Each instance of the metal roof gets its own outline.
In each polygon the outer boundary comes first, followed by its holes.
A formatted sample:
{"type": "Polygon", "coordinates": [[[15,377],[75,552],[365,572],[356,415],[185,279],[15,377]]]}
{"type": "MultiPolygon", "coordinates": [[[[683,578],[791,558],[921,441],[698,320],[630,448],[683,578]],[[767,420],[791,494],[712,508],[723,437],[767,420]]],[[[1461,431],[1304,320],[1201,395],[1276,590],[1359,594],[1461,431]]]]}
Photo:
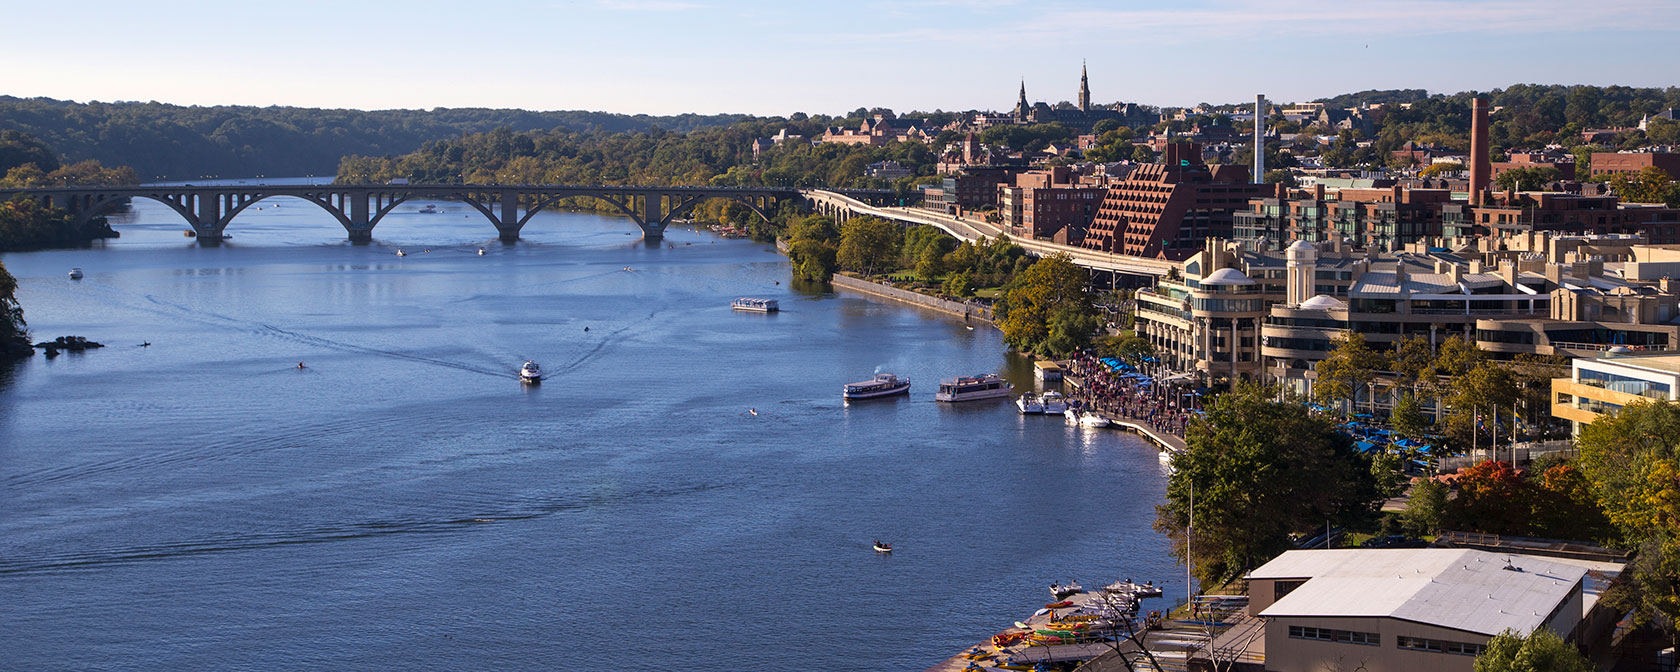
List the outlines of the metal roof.
{"type": "Polygon", "coordinates": [[[1507,629],[1528,633],[1540,626],[1580,583],[1588,571],[1582,567],[1536,556],[1492,553],[1467,549],[1352,549],[1289,551],[1251,573],[1249,579],[1309,579],[1305,583],[1260,613],[1267,617],[1386,617],[1493,636],[1507,629]]]}

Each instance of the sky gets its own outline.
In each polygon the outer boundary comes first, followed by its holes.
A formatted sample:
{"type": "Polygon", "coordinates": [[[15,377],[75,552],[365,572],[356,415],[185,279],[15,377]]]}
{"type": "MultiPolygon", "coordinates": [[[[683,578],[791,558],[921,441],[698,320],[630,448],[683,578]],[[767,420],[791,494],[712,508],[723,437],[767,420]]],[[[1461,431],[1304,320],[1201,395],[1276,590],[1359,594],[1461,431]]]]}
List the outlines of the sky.
{"type": "Polygon", "coordinates": [[[1250,101],[1257,92],[1284,103],[1368,89],[1421,88],[1432,92],[1483,91],[1519,83],[1678,86],[1680,65],[1670,46],[1680,34],[1680,0],[1162,0],[1158,2],[1030,0],[852,0],[841,2],[687,0],[269,1],[7,0],[5,40],[0,40],[0,95],[86,100],[147,100],[190,105],[232,104],[359,108],[486,107],[638,113],[842,113],[861,107],[919,110],[1010,109],[1023,79],[1031,101],[1075,100],[1081,62],[1088,63],[1093,101],[1173,106],[1250,101]]]}

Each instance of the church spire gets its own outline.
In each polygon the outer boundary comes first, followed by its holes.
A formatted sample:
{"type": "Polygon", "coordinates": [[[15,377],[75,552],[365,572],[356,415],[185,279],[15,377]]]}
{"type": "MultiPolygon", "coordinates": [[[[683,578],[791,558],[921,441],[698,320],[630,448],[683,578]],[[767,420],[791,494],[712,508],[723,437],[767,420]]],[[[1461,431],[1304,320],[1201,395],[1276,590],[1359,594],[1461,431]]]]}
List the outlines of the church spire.
{"type": "Polygon", "coordinates": [[[1025,120],[1030,108],[1025,92],[1024,78],[1021,83],[1018,101],[1015,113],[1017,120],[1025,120]]]}
{"type": "Polygon", "coordinates": [[[1091,109],[1090,100],[1090,93],[1088,84],[1087,71],[1086,66],[1082,59],[1082,68],[1080,88],[1078,99],[1078,107],[1083,111],[1088,113],[1091,109]]]}

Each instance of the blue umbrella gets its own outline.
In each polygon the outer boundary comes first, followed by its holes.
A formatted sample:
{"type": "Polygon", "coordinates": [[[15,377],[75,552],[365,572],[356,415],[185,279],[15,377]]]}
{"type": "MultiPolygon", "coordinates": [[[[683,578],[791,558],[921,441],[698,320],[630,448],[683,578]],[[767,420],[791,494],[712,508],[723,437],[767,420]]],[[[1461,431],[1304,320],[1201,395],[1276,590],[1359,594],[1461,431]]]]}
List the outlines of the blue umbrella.
{"type": "Polygon", "coordinates": [[[1367,441],[1360,441],[1355,444],[1355,447],[1362,453],[1369,453],[1375,448],[1375,444],[1367,441]]]}

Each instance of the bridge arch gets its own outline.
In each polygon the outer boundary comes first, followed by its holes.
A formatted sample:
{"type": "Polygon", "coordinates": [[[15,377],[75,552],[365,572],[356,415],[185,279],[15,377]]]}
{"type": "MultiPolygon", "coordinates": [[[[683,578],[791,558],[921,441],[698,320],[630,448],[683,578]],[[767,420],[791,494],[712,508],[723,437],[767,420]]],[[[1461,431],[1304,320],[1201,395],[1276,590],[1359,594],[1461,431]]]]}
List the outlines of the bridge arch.
{"type": "Polygon", "coordinates": [[[89,226],[94,218],[111,214],[128,199],[141,198],[152,200],[167,206],[178,214],[195,231],[199,228],[197,216],[187,206],[168,194],[160,193],[138,193],[109,197],[94,195],[75,197],[86,200],[81,203],[74,203],[75,213],[74,224],[79,230],[89,226]]]}
{"type": "Polygon", "coordinates": [[[218,232],[232,222],[235,217],[253,205],[272,198],[292,198],[313,204],[332,215],[337,222],[347,230],[353,230],[350,220],[339,207],[332,205],[329,198],[318,197],[311,195],[260,193],[235,204],[227,212],[223,213],[217,227],[218,232]]]}
{"type": "Polygon", "coordinates": [[[671,209],[658,224],[661,231],[674,219],[682,216],[705,201],[713,199],[721,199],[730,200],[744,205],[766,222],[773,222],[772,218],[753,199],[736,194],[714,194],[690,197],[671,209]]]}

